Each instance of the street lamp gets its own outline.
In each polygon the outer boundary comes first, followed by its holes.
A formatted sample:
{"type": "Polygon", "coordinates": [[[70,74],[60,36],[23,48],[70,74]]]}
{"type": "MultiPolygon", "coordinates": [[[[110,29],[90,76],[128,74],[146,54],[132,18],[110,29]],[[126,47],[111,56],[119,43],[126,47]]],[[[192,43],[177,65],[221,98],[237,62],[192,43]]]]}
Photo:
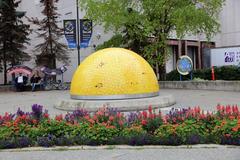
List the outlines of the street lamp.
{"type": "Polygon", "coordinates": [[[79,21],[79,11],[78,0],[76,0],[76,7],[77,21],[77,44],[78,58],[78,65],[80,65],[81,58],[80,60],[81,57],[80,56],[80,37],[79,33],[80,35],[79,26],[80,28],[79,21]]]}

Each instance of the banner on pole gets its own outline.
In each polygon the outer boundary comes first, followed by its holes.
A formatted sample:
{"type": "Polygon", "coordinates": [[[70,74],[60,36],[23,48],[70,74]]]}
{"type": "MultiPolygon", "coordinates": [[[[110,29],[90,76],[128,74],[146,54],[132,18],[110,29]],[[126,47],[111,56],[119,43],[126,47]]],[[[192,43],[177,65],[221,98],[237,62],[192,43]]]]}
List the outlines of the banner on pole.
{"type": "Polygon", "coordinates": [[[64,29],[64,34],[66,39],[68,43],[68,47],[71,48],[77,48],[76,35],[76,20],[65,20],[63,21],[64,25],[63,23],[64,29]]]}
{"type": "Polygon", "coordinates": [[[88,47],[90,40],[92,36],[92,21],[87,19],[80,19],[80,48],[84,48],[88,47]]]}

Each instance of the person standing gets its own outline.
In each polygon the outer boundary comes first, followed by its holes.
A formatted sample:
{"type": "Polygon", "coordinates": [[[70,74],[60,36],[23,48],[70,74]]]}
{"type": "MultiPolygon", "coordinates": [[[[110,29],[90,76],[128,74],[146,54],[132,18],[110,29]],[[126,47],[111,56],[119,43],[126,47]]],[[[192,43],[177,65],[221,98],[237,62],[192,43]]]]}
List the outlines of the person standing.
{"type": "Polygon", "coordinates": [[[15,86],[18,92],[19,91],[23,91],[24,90],[24,86],[26,85],[28,78],[21,73],[19,73],[19,74],[15,79],[15,86]]]}
{"type": "Polygon", "coordinates": [[[42,79],[39,75],[38,71],[36,71],[32,76],[30,80],[32,88],[32,91],[35,91],[36,84],[42,85],[41,84],[41,79],[42,79]]]}

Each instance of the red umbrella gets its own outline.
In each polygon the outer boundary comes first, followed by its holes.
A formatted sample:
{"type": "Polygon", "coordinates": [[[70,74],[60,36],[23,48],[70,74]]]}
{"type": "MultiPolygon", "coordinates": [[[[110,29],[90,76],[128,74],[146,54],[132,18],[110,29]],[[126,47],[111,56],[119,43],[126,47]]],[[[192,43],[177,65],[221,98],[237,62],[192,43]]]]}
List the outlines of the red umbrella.
{"type": "Polygon", "coordinates": [[[12,67],[7,69],[7,73],[11,75],[11,74],[15,73],[16,74],[21,73],[29,75],[32,73],[32,69],[26,66],[22,65],[16,65],[18,66],[14,66],[12,67]]]}

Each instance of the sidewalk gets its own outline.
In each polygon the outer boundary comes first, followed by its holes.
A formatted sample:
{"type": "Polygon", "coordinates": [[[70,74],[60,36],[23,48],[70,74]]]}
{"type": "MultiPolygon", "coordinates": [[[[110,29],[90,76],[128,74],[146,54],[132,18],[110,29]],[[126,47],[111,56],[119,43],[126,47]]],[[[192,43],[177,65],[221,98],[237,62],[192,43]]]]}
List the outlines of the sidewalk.
{"type": "Polygon", "coordinates": [[[136,147],[126,146],[109,146],[89,147],[85,146],[71,147],[42,148],[30,148],[22,149],[26,151],[21,151],[21,149],[9,150],[4,150],[0,151],[0,160],[18,160],[22,159],[29,160],[82,160],[159,160],[157,159],[166,160],[239,160],[240,154],[240,147],[231,146],[209,145],[196,145],[192,146],[140,146],[136,147]]]}
{"type": "MultiPolygon", "coordinates": [[[[67,111],[56,110],[58,109],[53,108],[54,104],[59,100],[65,98],[70,98],[69,91],[54,90],[56,91],[48,91],[26,92],[0,92],[0,115],[6,112],[10,112],[15,113],[20,106],[22,110],[29,111],[31,110],[31,105],[36,103],[42,105],[49,111],[50,115],[54,115],[64,113],[67,111]]],[[[161,110],[166,110],[166,111],[173,107],[190,107],[199,106],[205,110],[215,110],[216,105],[220,103],[224,105],[228,104],[233,105],[238,104],[240,107],[240,92],[213,91],[199,90],[192,90],[170,89],[160,89],[160,95],[165,95],[172,94],[177,102],[174,106],[167,108],[161,110]]]]}

